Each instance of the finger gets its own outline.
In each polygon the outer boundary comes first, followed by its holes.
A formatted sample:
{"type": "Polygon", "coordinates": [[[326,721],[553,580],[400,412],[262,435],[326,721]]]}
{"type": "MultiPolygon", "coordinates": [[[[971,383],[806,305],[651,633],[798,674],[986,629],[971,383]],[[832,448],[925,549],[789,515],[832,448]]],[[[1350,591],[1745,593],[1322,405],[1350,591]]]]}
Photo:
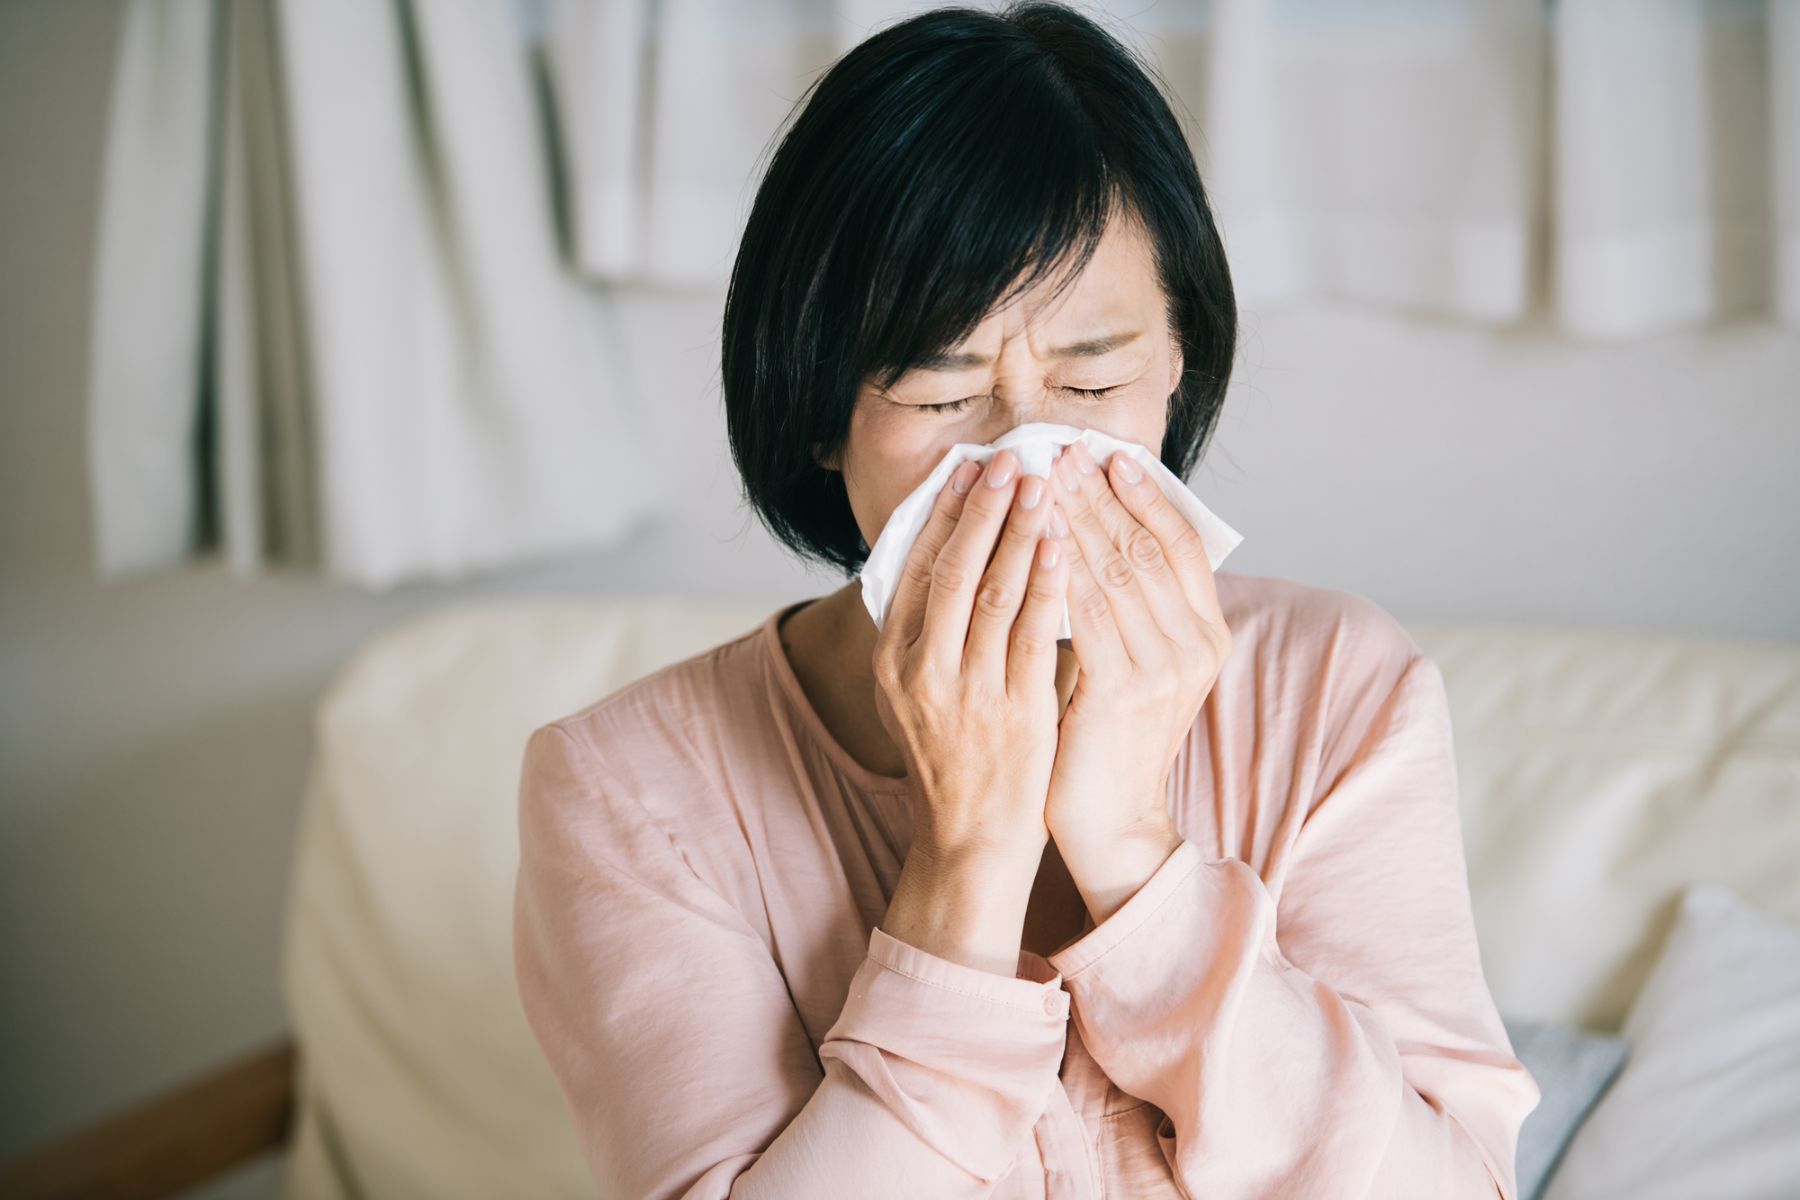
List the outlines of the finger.
{"type": "MultiPolygon", "coordinates": [[[[1120,678],[1130,673],[1131,662],[1111,613],[1111,605],[1072,533],[1063,540],[1070,557],[1066,595],[1074,652],[1083,676],[1098,682],[1120,678]]],[[[1059,494],[1058,507],[1064,502],[1059,494]]]]}
{"type": "Polygon", "coordinates": [[[1109,476],[1101,471],[1085,445],[1079,442],[1071,442],[1065,451],[1078,469],[1078,481],[1083,485],[1082,492],[1086,496],[1115,545],[1122,545],[1129,532],[1132,518],[1112,493],[1107,483],[1109,476]]]}
{"type": "Polygon", "coordinates": [[[1019,476],[997,547],[976,592],[962,663],[964,672],[977,672],[998,687],[1004,684],[1016,620],[1023,605],[1031,579],[1033,557],[1037,541],[1045,529],[1050,502],[1048,483],[1042,476],[1019,476]]]}
{"type": "MultiPolygon", "coordinates": [[[[1035,537],[1025,600],[1011,630],[1011,645],[1006,664],[1006,686],[1009,697],[1022,698],[1048,693],[1055,694],[1059,657],[1057,639],[1063,611],[1072,549],[1066,537],[1050,536],[1047,531],[1035,537]]],[[[1045,508],[1053,503],[1046,487],[1045,508]]]]}
{"type": "Polygon", "coordinates": [[[1193,530],[1124,450],[1113,451],[1106,470],[1100,470],[1084,444],[1076,443],[1071,446],[1077,465],[1096,469],[1081,475],[1082,489],[1119,552],[1134,571],[1147,608],[1166,637],[1184,642],[1199,636],[1205,617],[1188,595],[1187,588],[1166,554],[1161,537],[1124,504],[1119,491],[1134,491],[1134,498],[1142,493],[1153,493],[1176,523],[1193,530]],[[1135,492],[1123,473],[1125,467],[1138,471],[1135,492]]]}
{"type": "MultiPolygon", "coordinates": [[[[1157,516],[1172,518],[1176,524],[1193,532],[1192,525],[1184,520],[1126,450],[1113,451],[1107,470],[1101,471],[1084,444],[1072,443],[1069,449],[1080,471],[1078,477],[1085,495],[1124,561],[1132,568],[1146,608],[1166,638],[1185,639],[1197,636],[1206,618],[1189,593],[1187,585],[1169,558],[1158,530],[1139,520],[1137,514],[1123,502],[1120,491],[1128,491],[1147,504],[1151,495],[1163,506],[1157,516]],[[1123,473],[1127,468],[1138,472],[1135,491],[1123,473]]],[[[1134,657],[1156,652],[1154,639],[1144,638],[1146,644],[1134,657]]],[[[1159,528],[1167,530],[1167,522],[1158,521],[1159,528]]]]}
{"type": "MultiPolygon", "coordinates": [[[[1090,498],[1096,490],[1111,490],[1096,469],[1084,475],[1077,466],[1081,459],[1072,446],[1057,461],[1052,472],[1061,476],[1058,498],[1089,573],[1104,597],[1118,638],[1133,662],[1159,662],[1167,656],[1169,636],[1153,612],[1138,568],[1114,542],[1090,498]]],[[[1160,558],[1155,539],[1133,521],[1138,536],[1126,540],[1134,555],[1143,554],[1146,541],[1160,558]]],[[[1084,607],[1091,606],[1090,616],[1099,617],[1104,610],[1095,605],[1091,594],[1083,593],[1084,607]]]]}
{"type": "Polygon", "coordinates": [[[960,482],[972,488],[974,478],[980,474],[980,463],[965,462],[953,471],[935,499],[931,514],[909,550],[884,619],[880,640],[891,642],[897,648],[907,648],[917,641],[922,628],[926,599],[929,594],[934,560],[956,525],[965,500],[965,494],[957,489],[960,482]]]}
{"type": "Polygon", "coordinates": [[[961,671],[975,600],[1017,487],[1019,459],[1011,450],[1002,450],[988,458],[982,473],[965,498],[959,519],[934,560],[918,646],[925,657],[946,672],[961,671]]]}
{"type": "Polygon", "coordinates": [[[1165,561],[1180,585],[1191,609],[1205,622],[1224,624],[1212,566],[1200,533],[1129,454],[1115,450],[1106,466],[1114,502],[1157,538],[1165,561]],[[1126,466],[1136,470],[1137,479],[1127,478],[1126,466]]]}

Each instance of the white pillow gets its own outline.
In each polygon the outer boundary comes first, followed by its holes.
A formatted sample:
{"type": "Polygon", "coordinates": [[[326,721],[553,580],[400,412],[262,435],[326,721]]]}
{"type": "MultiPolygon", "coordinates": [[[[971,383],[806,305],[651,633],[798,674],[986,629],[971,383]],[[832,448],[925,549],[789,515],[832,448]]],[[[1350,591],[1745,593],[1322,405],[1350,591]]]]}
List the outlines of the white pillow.
{"type": "Polygon", "coordinates": [[[1788,1200],[1800,1195],[1800,931],[1761,912],[1722,885],[1701,882],[1684,890],[1674,927],[1624,1022],[1631,1049],[1623,1069],[1575,1136],[1545,1191],[1545,1200],[1690,1200],[1695,1197],[1788,1200]]]}

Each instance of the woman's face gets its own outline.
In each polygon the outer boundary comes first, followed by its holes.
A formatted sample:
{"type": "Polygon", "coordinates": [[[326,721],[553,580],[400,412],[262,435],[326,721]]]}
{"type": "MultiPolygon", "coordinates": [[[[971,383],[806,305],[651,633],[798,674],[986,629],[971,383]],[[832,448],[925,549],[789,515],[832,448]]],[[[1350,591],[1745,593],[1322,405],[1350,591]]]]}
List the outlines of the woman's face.
{"type": "Polygon", "coordinates": [[[1083,272],[1052,303],[1050,279],[987,316],[963,344],[950,350],[942,362],[910,371],[885,392],[866,380],[857,397],[847,441],[839,455],[819,461],[843,473],[850,504],[865,541],[872,547],[897,504],[921,484],[952,445],[961,442],[988,444],[1024,422],[1051,422],[1093,429],[1161,451],[1168,398],[1181,379],[1181,355],[1165,317],[1165,298],[1156,275],[1152,244],[1135,221],[1113,220],[1083,272]],[[1104,390],[1102,395],[1087,395],[1071,389],[1104,390]]]}

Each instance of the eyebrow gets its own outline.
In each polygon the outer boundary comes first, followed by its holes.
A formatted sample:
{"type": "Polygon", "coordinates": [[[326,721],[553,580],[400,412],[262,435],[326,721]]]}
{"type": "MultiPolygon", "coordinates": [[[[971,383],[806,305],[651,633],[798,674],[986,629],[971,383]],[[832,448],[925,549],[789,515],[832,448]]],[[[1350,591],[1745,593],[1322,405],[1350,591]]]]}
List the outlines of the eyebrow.
{"type": "MultiPolygon", "coordinates": [[[[1077,342],[1050,351],[1048,357],[1056,360],[1078,357],[1098,357],[1130,343],[1142,335],[1142,331],[1106,335],[1077,342]]],[[[989,365],[993,361],[989,357],[966,353],[956,354],[947,353],[932,356],[920,363],[917,369],[941,372],[961,371],[989,365]]]]}

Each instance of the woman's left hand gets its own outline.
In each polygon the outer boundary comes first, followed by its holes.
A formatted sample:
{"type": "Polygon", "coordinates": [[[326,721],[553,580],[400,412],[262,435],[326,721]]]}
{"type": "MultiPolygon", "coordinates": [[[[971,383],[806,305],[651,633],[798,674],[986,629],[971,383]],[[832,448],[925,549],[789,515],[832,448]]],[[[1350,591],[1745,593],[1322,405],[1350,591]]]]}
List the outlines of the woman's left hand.
{"type": "Polygon", "coordinates": [[[1046,825],[1098,923],[1135,890],[1181,841],[1166,802],[1169,772],[1233,645],[1215,590],[1212,568],[1198,532],[1126,452],[1114,452],[1103,475],[1082,443],[1069,443],[1052,468],[1053,493],[1069,524],[1068,609],[1079,674],[1063,717],[1045,812],[1046,825]]]}

